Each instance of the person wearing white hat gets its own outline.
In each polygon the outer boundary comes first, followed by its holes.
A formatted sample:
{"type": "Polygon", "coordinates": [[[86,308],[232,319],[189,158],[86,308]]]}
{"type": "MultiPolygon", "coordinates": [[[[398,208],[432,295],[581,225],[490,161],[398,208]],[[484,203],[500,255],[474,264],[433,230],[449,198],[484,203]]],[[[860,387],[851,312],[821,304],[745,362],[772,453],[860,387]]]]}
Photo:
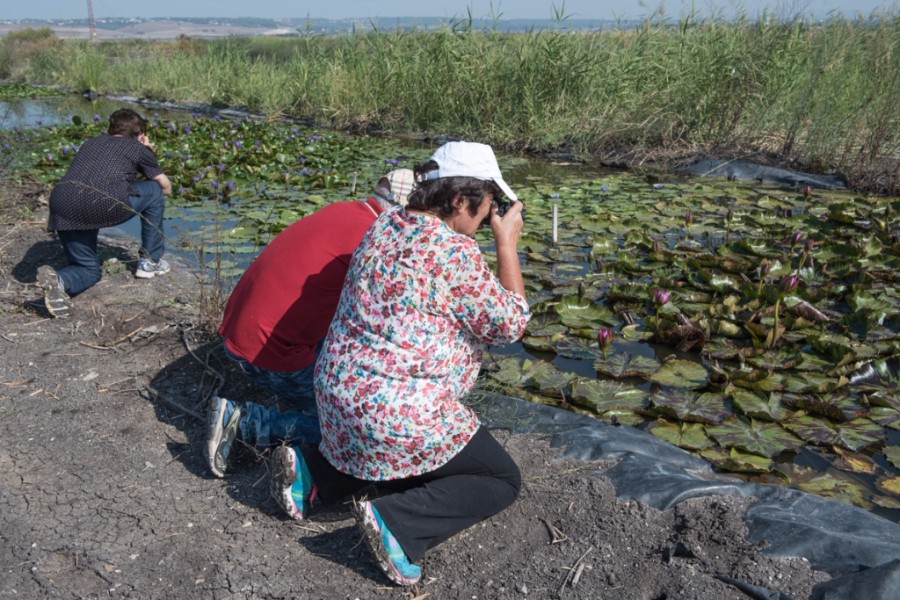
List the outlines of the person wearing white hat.
{"type": "Polygon", "coordinates": [[[516,501],[522,480],[515,462],[462,401],[475,384],[481,365],[483,346],[514,342],[522,336],[530,316],[516,247],[523,226],[521,201],[504,180],[491,147],[478,143],[452,142],[439,147],[428,162],[415,166],[416,183],[405,208],[384,213],[369,229],[352,258],[339,305],[316,365],[315,385],[322,439],[318,447],[286,445],[274,449],[270,465],[272,494],[291,518],[305,518],[314,502],[331,503],[373,485],[382,495],[374,500],[355,497],[356,513],[365,539],[384,573],[396,584],[411,585],[421,578],[421,560],[428,550],[470,526],[496,514],[516,501]],[[489,268],[473,235],[484,222],[490,223],[496,246],[497,274],[489,268]],[[496,204],[504,194],[512,204],[501,217],[496,204]]]}
{"type": "Polygon", "coordinates": [[[237,441],[259,450],[285,440],[317,442],[320,436],[312,381],[314,362],[336,308],[351,255],[365,232],[381,213],[396,205],[405,205],[414,173],[409,169],[396,169],[378,180],[374,195],[364,200],[333,203],[297,221],[278,234],[263,250],[243,274],[228,299],[220,328],[225,354],[253,381],[290,404],[291,410],[279,411],[276,407],[218,397],[212,399],[209,406],[206,456],[212,473],[223,478],[228,467],[230,453],[237,441]]]}

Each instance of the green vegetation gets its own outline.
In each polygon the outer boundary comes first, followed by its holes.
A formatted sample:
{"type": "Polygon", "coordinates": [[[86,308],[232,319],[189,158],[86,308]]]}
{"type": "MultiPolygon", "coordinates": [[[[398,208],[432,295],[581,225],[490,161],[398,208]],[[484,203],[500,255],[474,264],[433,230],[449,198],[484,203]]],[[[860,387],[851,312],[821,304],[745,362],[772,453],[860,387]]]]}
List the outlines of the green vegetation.
{"type": "Polygon", "coordinates": [[[516,33],[474,30],[470,22],[451,22],[438,31],[376,31],[335,37],[239,38],[211,41],[90,43],[78,41],[40,42],[40,53],[14,66],[16,76],[30,81],[166,100],[241,107],[267,115],[282,114],[305,118],[325,127],[437,133],[482,140],[502,147],[535,150],[567,149],[597,157],[634,162],[701,152],[747,157],[763,155],[814,171],[836,168],[846,174],[854,186],[875,191],[896,191],[900,185],[900,102],[900,15],[890,13],[875,21],[831,19],[821,24],[768,20],[728,22],[687,17],[676,23],[648,20],[636,29],[574,32],[554,29],[516,33]]]}
{"type": "MultiPolygon", "coordinates": [[[[900,257],[900,199],[864,197],[845,191],[806,190],[799,192],[753,184],[704,179],[650,181],[633,173],[592,174],[579,167],[542,170],[528,161],[501,155],[501,165],[526,203],[528,212],[521,247],[527,291],[534,315],[517,353],[489,354],[481,387],[640,427],[704,457],[725,470],[807,489],[870,508],[898,509],[896,454],[887,432],[900,429],[900,298],[894,280],[900,257]],[[853,473],[846,479],[803,468],[789,461],[803,447],[819,448],[837,469],[853,473]],[[555,204],[558,216],[557,240],[550,219],[555,204]]],[[[231,119],[195,114],[168,121],[150,113],[149,134],[177,190],[166,212],[186,230],[177,233],[182,249],[195,252],[210,278],[201,288],[201,315],[214,327],[229,278],[239,274],[255,253],[283,227],[330,201],[361,196],[386,170],[423,161],[431,149],[402,146],[394,139],[325,132],[267,119],[231,119]]],[[[98,119],[0,132],[0,146],[9,154],[25,154],[32,166],[9,177],[53,182],[65,171],[79,143],[105,127],[98,119]]],[[[490,234],[477,233],[491,259],[490,234]]]]}
{"type": "MultiPolygon", "coordinates": [[[[203,286],[202,312],[214,323],[223,287],[272,236],[299,217],[331,201],[361,196],[386,170],[424,160],[432,149],[384,137],[338,133],[279,121],[279,114],[314,118],[321,126],[442,132],[528,149],[572,148],[597,155],[642,158],[658,152],[769,151],[823,168],[834,164],[871,187],[888,187],[881,175],[897,166],[900,18],[869,23],[834,20],[815,28],[799,23],[682,23],[676,29],[651,24],[631,32],[507,34],[476,32],[460,24],[435,33],[385,32],[335,38],[181,40],[171,43],[57,43],[31,59],[28,80],[77,87],[92,77],[100,91],[249,108],[266,114],[265,118],[228,119],[197,114],[168,119],[149,113],[151,140],[176,189],[166,214],[187,226],[178,241],[214,273],[213,284],[203,286]]],[[[707,459],[724,469],[829,495],[869,508],[899,509],[896,432],[900,427],[900,300],[895,275],[900,259],[900,200],[825,190],[792,191],[747,183],[589,173],[585,168],[550,167],[500,154],[501,165],[528,206],[521,251],[533,318],[517,353],[490,355],[482,387],[642,427],[707,459]],[[817,448],[845,477],[808,470],[790,461],[801,448],[817,448]],[[559,216],[558,240],[550,223],[554,204],[559,216]]],[[[10,179],[31,178],[51,184],[65,171],[79,143],[105,127],[101,115],[64,124],[0,132],[0,159],[10,162],[10,179]]],[[[489,235],[478,234],[490,257],[489,235]]]]}

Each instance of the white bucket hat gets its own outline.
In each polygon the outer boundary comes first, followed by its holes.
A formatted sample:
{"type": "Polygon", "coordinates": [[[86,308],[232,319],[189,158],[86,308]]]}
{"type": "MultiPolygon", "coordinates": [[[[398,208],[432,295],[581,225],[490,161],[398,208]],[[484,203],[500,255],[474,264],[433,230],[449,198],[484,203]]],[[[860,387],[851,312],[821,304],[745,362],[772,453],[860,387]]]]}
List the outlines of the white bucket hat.
{"type": "Polygon", "coordinates": [[[423,180],[430,180],[449,177],[468,177],[492,181],[497,184],[510,200],[518,200],[517,196],[503,179],[496,159],[491,147],[485,144],[470,142],[459,141],[447,143],[437,149],[430,158],[438,164],[438,169],[424,173],[423,180]]]}

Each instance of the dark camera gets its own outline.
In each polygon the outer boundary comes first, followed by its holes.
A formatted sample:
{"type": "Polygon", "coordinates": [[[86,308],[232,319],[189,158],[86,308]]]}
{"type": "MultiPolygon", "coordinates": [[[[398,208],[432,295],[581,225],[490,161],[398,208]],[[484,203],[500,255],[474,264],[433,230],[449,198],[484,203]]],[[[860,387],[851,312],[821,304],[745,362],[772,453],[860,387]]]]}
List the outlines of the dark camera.
{"type": "MultiPolygon", "coordinates": [[[[497,208],[497,214],[502,218],[513,204],[513,202],[506,198],[493,199],[493,203],[497,208]]],[[[489,227],[490,225],[491,215],[490,214],[481,222],[480,227],[489,227]]],[[[521,214],[523,221],[525,217],[525,210],[523,207],[521,214]]]]}

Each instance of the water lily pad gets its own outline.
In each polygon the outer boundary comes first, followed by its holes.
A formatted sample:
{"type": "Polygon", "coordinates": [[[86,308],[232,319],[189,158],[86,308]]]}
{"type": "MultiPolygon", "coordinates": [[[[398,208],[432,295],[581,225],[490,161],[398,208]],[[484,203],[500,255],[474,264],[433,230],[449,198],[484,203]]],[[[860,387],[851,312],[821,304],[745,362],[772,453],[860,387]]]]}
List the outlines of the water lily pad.
{"type": "Polygon", "coordinates": [[[743,389],[735,389],[732,395],[733,402],[745,416],[756,419],[762,419],[777,422],[792,414],[784,404],[781,395],[776,393],[758,393],[743,389]]]}
{"type": "Polygon", "coordinates": [[[579,377],[574,373],[560,370],[553,365],[548,363],[543,363],[541,368],[533,370],[532,384],[540,391],[545,393],[549,391],[560,391],[566,389],[572,381],[579,377]]]}
{"type": "Polygon", "coordinates": [[[784,400],[792,409],[802,410],[811,415],[816,415],[826,417],[834,421],[843,422],[852,420],[867,415],[868,409],[859,404],[855,399],[848,396],[840,396],[830,395],[826,396],[816,395],[785,395],[784,400]]]}
{"type": "Polygon", "coordinates": [[[880,507],[893,510],[896,509],[900,509],[900,499],[891,498],[884,496],[878,495],[872,496],[872,503],[880,507]]]}
{"type": "Polygon", "coordinates": [[[545,361],[535,361],[528,359],[520,359],[512,357],[499,361],[497,370],[489,373],[490,378],[502,384],[524,386],[531,384],[535,378],[543,374],[550,376],[559,370],[551,364],[545,361]]]}
{"type": "Polygon", "coordinates": [[[871,508],[871,502],[867,500],[868,493],[859,483],[851,481],[828,474],[824,474],[797,485],[801,489],[811,493],[867,508],[871,508]]]}
{"type": "Polygon", "coordinates": [[[893,446],[887,446],[883,448],[882,452],[887,460],[896,468],[900,469],[900,446],[891,445],[893,446]]]}
{"type": "Polygon", "coordinates": [[[818,419],[808,416],[804,416],[784,422],[784,427],[808,442],[821,445],[830,445],[841,446],[853,450],[857,450],[880,443],[884,437],[883,429],[877,424],[868,419],[858,419],[845,423],[837,424],[824,419],[818,419]]]}
{"type": "Polygon", "coordinates": [[[877,467],[872,458],[864,454],[850,452],[835,446],[835,451],[838,457],[832,464],[835,468],[845,471],[856,473],[862,473],[871,475],[875,473],[877,467]]]}
{"type": "Polygon", "coordinates": [[[595,359],[593,366],[597,373],[613,378],[634,377],[648,379],[660,368],[660,362],[653,358],[641,355],[636,355],[622,352],[618,352],[595,359]]]}
{"type": "Polygon", "coordinates": [[[521,341],[522,346],[527,349],[545,352],[554,352],[554,341],[564,336],[564,334],[558,334],[554,336],[525,336],[521,341]]]}
{"type": "Polygon", "coordinates": [[[774,465],[773,461],[769,458],[750,453],[746,453],[734,448],[726,450],[719,448],[707,448],[700,451],[701,456],[723,470],[741,473],[765,473],[771,470],[774,465]]]}
{"type": "Polygon", "coordinates": [[[754,369],[750,370],[733,373],[731,380],[735,386],[761,393],[766,393],[781,390],[784,386],[783,382],[784,378],[782,374],[766,369],[754,369]]]}
{"type": "Polygon", "coordinates": [[[737,448],[747,452],[771,458],[787,450],[794,450],[802,446],[802,441],[778,424],[740,417],[734,417],[719,425],[707,427],[707,433],[723,446],[737,448]]]}
{"type": "Polygon", "coordinates": [[[602,355],[602,352],[596,339],[596,331],[590,330],[591,338],[568,336],[561,336],[552,340],[551,347],[560,357],[571,359],[589,360],[602,355]]]}
{"type": "Polygon", "coordinates": [[[579,379],[572,387],[572,402],[577,405],[589,409],[599,415],[614,409],[624,409],[632,411],[646,407],[649,403],[647,393],[639,388],[622,383],[602,380],[593,380],[579,379]]]}
{"type": "Polygon", "coordinates": [[[701,363],[680,359],[673,359],[665,362],[662,367],[651,376],[651,380],[660,384],[674,387],[696,389],[705,385],[707,380],[707,370],[701,363]]]}
{"type": "Polygon", "coordinates": [[[570,327],[597,327],[601,325],[614,325],[614,317],[612,312],[604,306],[587,298],[574,295],[562,298],[555,308],[561,319],[562,323],[570,327]]]}
{"type": "Polygon", "coordinates": [[[883,477],[878,479],[876,483],[877,487],[884,492],[896,495],[900,495],[900,476],[890,476],[888,477],[883,477]]]}
{"type": "Polygon", "coordinates": [[[702,424],[698,423],[680,423],[668,421],[664,419],[658,419],[646,427],[649,431],[659,438],[679,447],[691,450],[696,450],[713,447],[714,443],[707,435],[702,424]]]}
{"type": "Polygon", "coordinates": [[[621,333],[623,338],[629,341],[646,341],[651,339],[654,335],[653,331],[648,331],[642,328],[640,325],[635,324],[633,325],[629,325],[622,328],[621,333]]]}
{"type": "Polygon", "coordinates": [[[698,394],[689,390],[674,388],[661,390],[651,395],[651,402],[660,414],[677,418],[682,421],[717,424],[722,422],[731,415],[725,403],[726,396],[716,393],[706,393],[698,394]]]}

